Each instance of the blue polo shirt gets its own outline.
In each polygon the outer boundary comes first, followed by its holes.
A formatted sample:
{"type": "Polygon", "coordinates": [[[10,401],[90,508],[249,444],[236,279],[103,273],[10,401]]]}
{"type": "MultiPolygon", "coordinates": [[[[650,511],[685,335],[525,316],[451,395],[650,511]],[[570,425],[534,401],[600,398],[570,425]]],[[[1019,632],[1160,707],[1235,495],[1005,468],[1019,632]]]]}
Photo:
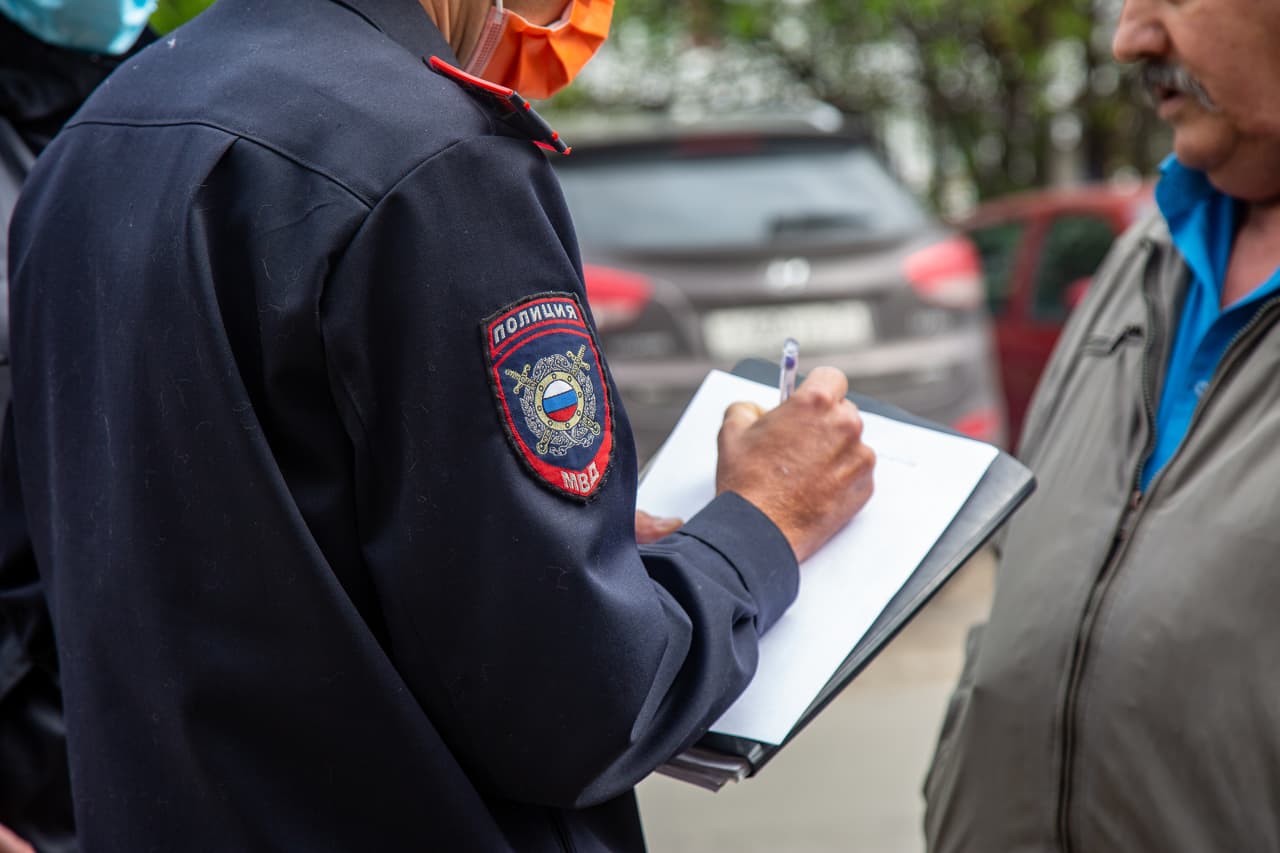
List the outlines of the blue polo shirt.
{"type": "Polygon", "coordinates": [[[1161,166],[1162,174],[1155,191],[1156,201],[1170,229],[1173,241],[1192,272],[1188,294],[1176,331],[1157,412],[1155,447],[1143,466],[1141,488],[1145,491],[1154,477],[1172,457],[1185,436],[1201,396],[1209,386],[1218,365],[1233,337],[1252,319],[1262,301],[1280,288],[1280,269],[1273,273],[1247,296],[1225,309],[1220,308],[1222,290],[1237,223],[1237,202],[1214,188],[1203,173],[1184,167],[1171,155],[1161,166]]]}

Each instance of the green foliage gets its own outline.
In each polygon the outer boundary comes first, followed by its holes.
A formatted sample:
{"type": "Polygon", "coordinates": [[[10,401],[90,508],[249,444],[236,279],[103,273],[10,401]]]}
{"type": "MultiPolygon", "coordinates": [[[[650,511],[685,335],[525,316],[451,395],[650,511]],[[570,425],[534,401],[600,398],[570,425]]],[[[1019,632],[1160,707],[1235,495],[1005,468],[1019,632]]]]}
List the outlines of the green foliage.
{"type": "Polygon", "coordinates": [[[734,103],[724,92],[740,93],[751,78],[753,89],[782,102],[799,91],[875,120],[906,112],[922,118],[936,164],[933,196],[940,197],[948,169],[972,183],[983,197],[1047,182],[1055,149],[1063,147],[1063,117],[1077,121],[1089,177],[1102,177],[1123,164],[1149,171],[1152,158],[1128,138],[1136,127],[1151,127],[1127,91],[1094,93],[1095,72],[1112,61],[1098,46],[1106,0],[695,0],[617,0],[614,32],[627,31],[628,59],[642,56],[646,68],[676,71],[691,53],[713,51],[718,58],[695,80],[655,82],[652,75],[636,74],[635,88],[616,84],[604,100],[636,100],[655,107],[655,92],[670,103],[695,97],[694,87],[707,90],[706,100],[734,103]]]}
{"type": "Polygon", "coordinates": [[[166,34],[202,12],[212,4],[215,0],[157,0],[157,8],[149,20],[149,27],[160,36],[166,34]]]}

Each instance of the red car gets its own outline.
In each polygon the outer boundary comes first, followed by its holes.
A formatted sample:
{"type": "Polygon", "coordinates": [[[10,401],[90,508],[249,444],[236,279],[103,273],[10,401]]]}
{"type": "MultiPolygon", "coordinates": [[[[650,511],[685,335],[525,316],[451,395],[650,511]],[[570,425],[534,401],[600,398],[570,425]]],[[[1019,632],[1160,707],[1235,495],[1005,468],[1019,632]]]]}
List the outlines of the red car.
{"type": "Polygon", "coordinates": [[[1007,196],[983,204],[959,224],[977,246],[984,270],[988,305],[993,321],[1011,445],[1016,447],[1027,406],[1069,313],[1083,295],[1091,277],[1118,235],[1154,203],[1150,182],[1127,187],[1100,185],[1028,192],[1007,196]]]}

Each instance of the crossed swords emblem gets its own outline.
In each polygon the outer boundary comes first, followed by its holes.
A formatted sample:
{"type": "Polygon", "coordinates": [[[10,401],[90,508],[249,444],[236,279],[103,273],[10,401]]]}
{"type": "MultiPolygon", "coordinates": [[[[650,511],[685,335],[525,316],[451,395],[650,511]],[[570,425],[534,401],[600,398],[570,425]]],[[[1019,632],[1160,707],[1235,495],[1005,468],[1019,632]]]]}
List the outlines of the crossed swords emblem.
{"type": "MultiPolygon", "coordinates": [[[[539,382],[529,375],[533,365],[525,364],[520,374],[509,368],[504,370],[505,374],[516,382],[512,393],[519,396],[529,391],[536,391],[539,382]]],[[[566,350],[565,355],[569,361],[569,371],[586,374],[590,369],[584,358],[586,348],[583,344],[576,354],[566,350]]],[[[555,430],[547,426],[540,437],[536,448],[539,455],[547,453],[555,430]]],[[[580,423],[594,435],[601,434],[601,426],[593,420],[583,417],[580,423]]]]}

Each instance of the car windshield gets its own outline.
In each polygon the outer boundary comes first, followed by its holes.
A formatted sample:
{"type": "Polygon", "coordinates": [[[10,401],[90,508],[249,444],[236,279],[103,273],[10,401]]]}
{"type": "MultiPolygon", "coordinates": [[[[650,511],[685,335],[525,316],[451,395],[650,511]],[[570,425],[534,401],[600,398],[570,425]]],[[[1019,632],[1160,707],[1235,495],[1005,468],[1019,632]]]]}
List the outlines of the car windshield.
{"type": "Polygon", "coordinates": [[[634,251],[767,246],[775,243],[864,241],[892,236],[921,227],[928,220],[916,200],[889,176],[869,150],[847,140],[735,138],[578,151],[556,164],[581,242],[594,250],[634,251]]]}

